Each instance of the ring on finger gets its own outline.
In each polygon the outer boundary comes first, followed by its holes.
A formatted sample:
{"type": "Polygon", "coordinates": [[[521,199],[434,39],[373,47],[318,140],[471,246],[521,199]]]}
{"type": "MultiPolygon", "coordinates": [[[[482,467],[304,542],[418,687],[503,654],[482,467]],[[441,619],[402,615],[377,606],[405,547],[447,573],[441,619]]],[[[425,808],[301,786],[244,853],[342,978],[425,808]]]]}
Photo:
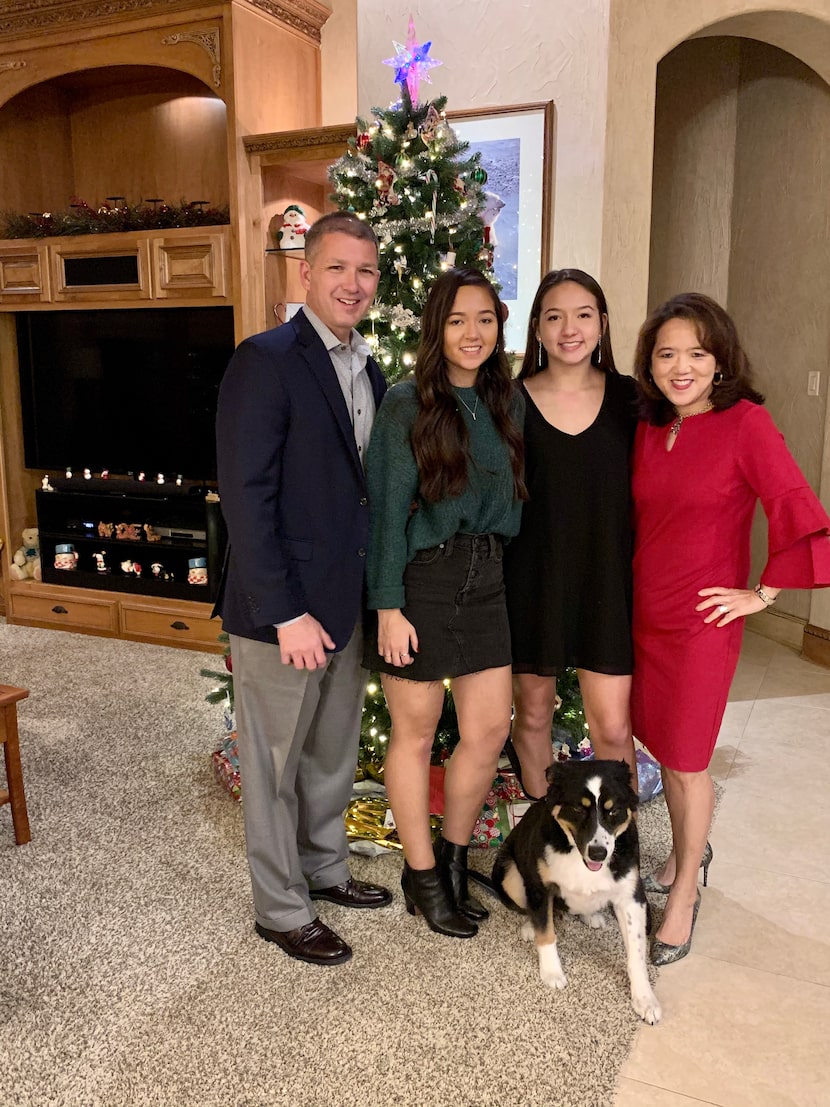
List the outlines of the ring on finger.
{"type": "Polygon", "coordinates": [[[729,612],[728,606],[724,604],[720,604],[717,609],[720,614],[725,614],[729,612]]]}

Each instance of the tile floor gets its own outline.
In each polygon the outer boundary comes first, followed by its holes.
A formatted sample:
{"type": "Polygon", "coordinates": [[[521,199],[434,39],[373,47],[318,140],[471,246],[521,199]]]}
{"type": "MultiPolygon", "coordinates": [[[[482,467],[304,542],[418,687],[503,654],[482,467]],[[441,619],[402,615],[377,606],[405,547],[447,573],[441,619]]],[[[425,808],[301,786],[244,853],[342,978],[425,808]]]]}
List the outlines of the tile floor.
{"type": "Polygon", "coordinates": [[[830,937],[830,848],[830,671],[803,660],[794,650],[748,632],[712,765],[712,774],[724,787],[711,837],[714,853],[690,956],[661,971],[656,990],[663,1006],[663,1021],[657,1028],[641,1026],[618,1085],[615,1107],[692,1107],[693,1103],[728,1107],[816,1107],[830,1105],[830,937]]]}

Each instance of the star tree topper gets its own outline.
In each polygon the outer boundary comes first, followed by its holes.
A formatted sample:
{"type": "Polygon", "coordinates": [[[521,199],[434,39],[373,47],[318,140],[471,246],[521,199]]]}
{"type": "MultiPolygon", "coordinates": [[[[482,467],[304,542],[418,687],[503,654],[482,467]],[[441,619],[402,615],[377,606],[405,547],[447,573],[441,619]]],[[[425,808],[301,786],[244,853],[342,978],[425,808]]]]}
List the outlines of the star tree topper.
{"type": "Polygon", "coordinates": [[[410,16],[406,44],[392,40],[397,53],[396,57],[384,60],[383,64],[395,67],[395,83],[407,85],[412,104],[416,105],[418,101],[420,79],[432,84],[429,69],[442,65],[442,62],[429,57],[431,42],[418,45],[413,18],[410,16]]]}

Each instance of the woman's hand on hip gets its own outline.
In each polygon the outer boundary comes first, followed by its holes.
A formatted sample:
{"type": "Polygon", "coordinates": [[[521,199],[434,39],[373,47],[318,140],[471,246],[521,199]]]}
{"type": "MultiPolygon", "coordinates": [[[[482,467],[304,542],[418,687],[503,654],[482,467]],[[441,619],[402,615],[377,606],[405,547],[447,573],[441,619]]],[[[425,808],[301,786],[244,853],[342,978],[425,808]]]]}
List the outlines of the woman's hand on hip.
{"type": "Polygon", "coordinates": [[[767,606],[754,590],[722,588],[718,587],[699,590],[698,595],[706,598],[697,604],[695,610],[699,612],[706,612],[705,623],[715,623],[717,627],[723,627],[735,620],[764,610],[767,606]]]}
{"type": "Polygon", "coordinates": [[[414,659],[413,654],[418,652],[419,645],[416,629],[403,615],[401,609],[383,609],[378,611],[378,651],[385,661],[399,667],[404,667],[413,663],[414,659]]]}

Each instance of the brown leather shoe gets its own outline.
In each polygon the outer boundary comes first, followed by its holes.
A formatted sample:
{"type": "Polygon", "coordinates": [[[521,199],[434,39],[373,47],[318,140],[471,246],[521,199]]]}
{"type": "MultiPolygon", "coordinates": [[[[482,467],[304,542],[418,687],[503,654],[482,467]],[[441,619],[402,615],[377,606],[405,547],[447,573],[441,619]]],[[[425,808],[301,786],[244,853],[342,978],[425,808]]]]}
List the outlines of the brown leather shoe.
{"type": "Polygon", "coordinates": [[[291,957],[309,963],[323,965],[334,965],[344,963],[352,958],[352,948],[318,918],[303,926],[285,932],[270,930],[255,922],[255,931],[263,939],[278,945],[291,957]]]}
{"type": "Polygon", "coordinates": [[[312,900],[323,900],[347,907],[356,908],[376,908],[386,906],[392,903],[392,896],[387,888],[356,880],[350,877],[347,881],[332,887],[320,889],[311,889],[308,894],[312,900]]]}

